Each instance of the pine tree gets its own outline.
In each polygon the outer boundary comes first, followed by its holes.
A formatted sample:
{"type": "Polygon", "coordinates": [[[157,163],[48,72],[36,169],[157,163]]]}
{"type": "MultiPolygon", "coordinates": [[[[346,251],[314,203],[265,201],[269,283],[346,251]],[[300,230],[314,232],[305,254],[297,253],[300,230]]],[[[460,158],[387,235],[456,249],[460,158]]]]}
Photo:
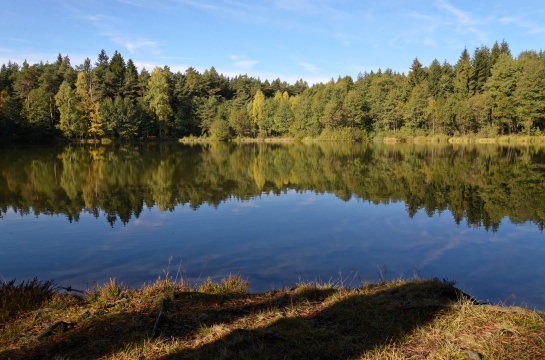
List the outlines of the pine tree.
{"type": "Polygon", "coordinates": [[[419,61],[418,58],[415,58],[411,66],[410,70],[408,74],[407,80],[410,87],[414,87],[419,84],[423,82],[426,78],[427,75],[425,70],[422,65],[419,61]]]}
{"type": "Polygon", "coordinates": [[[124,82],[124,78],[126,67],[125,62],[121,54],[115,51],[111,59],[108,67],[110,76],[110,83],[112,87],[111,94],[113,97],[122,95],[124,82]]]}
{"type": "Polygon", "coordinates": [[[491,59],[490,50],[485,46],[476,49],[472,61],[472,68],[470,84],[470,88],[471,94],[477,94],[481,93],[484,85],[491,74],[490,71],[491,67],[490,65],[491,59]]]}
{"type": "Polygon", "coordinates": [[[470,98],[470,84],[472,68],[471,67],[470,57],[467,49],[464,49],[455,67],[455,73],[453,81],[453,87],[454,93],[458,99],[462,100],[470,98]]]}
{"type": "Polygon", "coordinates": [[[427,76],[429,93],[435,98],[441,97],[442,90],[441,87],[442,69],[440,64],[438,60],[434,59],[431,64],[428,70],[428,78],[427,76]]]}
{"type": "Polygon", "coordinates": [[[127,97],[132,100],[135,100],[138,95],[138,75],[136,67],[131,58],[127,62],[123,78],[123,86],[122,93],[123,97],[127,97]]]}

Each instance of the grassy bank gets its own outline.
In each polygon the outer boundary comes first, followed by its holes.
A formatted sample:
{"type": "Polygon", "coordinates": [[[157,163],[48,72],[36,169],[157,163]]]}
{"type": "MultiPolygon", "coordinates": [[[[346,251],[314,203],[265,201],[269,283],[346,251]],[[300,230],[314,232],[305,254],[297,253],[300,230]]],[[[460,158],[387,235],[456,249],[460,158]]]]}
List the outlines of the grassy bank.
{"type": "Polygon", "coordinates": [[[38,291],[31,291],[34,305],[21,308],[8,306],[17,299],[17,286],[11,285],[8,297],[3,293],[2,314],[0,320],[0,359],[96,359],[173,359],[177,358],[212,359],[300,359],[380,359],[433,358],[456,359],[530,359],[545,358],[545,314],[522,308],[480,305],[447,282],[435,280],[394,281],[348,289],[329,284],[301,284],[290,289],[254,294],[245,293],[248,283],[239,277],[229,277],[218,284],[208,281],[198,287],[191,288],[183,283],[161,280],[136,290],[128,289],[114,280],[81,296],[50,292],[51,285],[38,282],[27,286],[41,287],[45,291],[42,299],[38,291]]]}
{"type": "MultiPolygon", "coordinates": [[[[324,141],[353,142],[376,142],[388,144],[404,143],[427,144],[493,144],[523,146],[531,145],[540,146],[545,146],[545,136],[504,135],[491,137],[475,135],[460,136],[436,135],[421,135],[417,136],[402,134],[381,134],[368,137],[365,133],[357,133],[337,132],[333,133],[327,132],[317,137],[273,137],[261,138],[239,137],[231,139],[230,142],[241,143],[282,143],[301,142],[308,143],[324,141]]],[[[185,137],[178,140],[181,143],[189,144],[194,143],[204,143],[215,142],[219,141],[209,137],[185,137]]]]}

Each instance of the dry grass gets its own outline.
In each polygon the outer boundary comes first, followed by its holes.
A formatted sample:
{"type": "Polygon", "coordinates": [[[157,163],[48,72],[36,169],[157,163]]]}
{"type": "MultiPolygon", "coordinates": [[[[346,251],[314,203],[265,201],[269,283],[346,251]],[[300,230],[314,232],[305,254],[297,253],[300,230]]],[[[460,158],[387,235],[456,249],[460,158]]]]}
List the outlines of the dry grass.
{"type": "Polygon", "coordinates": [[[53,281],[40,281],[36,278],[16,284],[16,279],[5,281],[0,284],[0,321],[2,321],[15,317],[22,312],[39,309],[45,303],[51,300],[57,292],[53,281]]]}
{"type": "Polygon", "coordinates": [[[291,289],[254,294],[245,293],[247,282],[238,276],[231,276],[218,284],[207,280],[197,291],[185,285],[163,279],[137,290],[130,290],[115,280],[86,294],[84,298],[57,295],[39,310],[26,312],[4,324],[0,337],[0,358],[21,359],[43,358],[104,359],[333,359],[464,359],[471,355],[489,359],[545,359],[545,314],[520,308],[479,305],[449,283],[436,280],[415,280],[370,284],[354,289],[340,288],[334,284],[300,284],[291,289]],[[53,324],[61,322],[70,324],[46,337],[37,337],[53,324]],[[152,337],[152,330],[159,323],[158,337],[152,337]],[[163,321],[157,321],[160,307],[164,315],[163,321]]]}

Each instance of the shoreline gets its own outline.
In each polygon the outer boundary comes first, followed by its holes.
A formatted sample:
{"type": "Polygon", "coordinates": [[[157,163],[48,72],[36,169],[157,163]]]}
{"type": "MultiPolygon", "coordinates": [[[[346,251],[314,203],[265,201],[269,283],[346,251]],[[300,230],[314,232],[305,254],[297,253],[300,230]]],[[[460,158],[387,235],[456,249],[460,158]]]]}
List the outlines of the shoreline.
{"type": "MultiPolygon", "coordinates": [[[[33,358],[123,359],[144,358],[158,359],[195,358],[360,358],[364,359],[443,358],[545,358],[545,313],[523,308],[480,304],[454,286],[454,282],[435,279],[418,279],[371,283],[355,288],[344,288],[333,283],[303,283],[287,289],[247,294],[248,281],[238,276],[230,276],[217,283],[208,280],[194,288],[185,283],[164,278],[133,291],[114,280],[81,296],[54,291],[46,301],[8,318],[1,318],[0,358],[22,359],[33,358]]],[[[35,282],[33,288],[46,285],[42,282],[35,282]]]]}
{"type": "Polygon", "coordinates": [[[422,136],[398,134],[387,134],[389,135],[372,136],[367,139],[361,140],[316,138],[310,137],[301,138],[293,137],[281,137],[255,138],[247,137],[230,139],[229,141],[222,141],[206,137],[190,137],[178,139],[178,142],[184,144],[207,143],[235,143],[239,144],[244,143],[310,143],[333,142],[343,142],[348,143],[352,142],[373,143],[396,144],[410,143],[419,144],[489,144],[527,146],[528,145],[541,146],[545,146],[545,136],[533,136],[507,135],[492,137],[481,137],[473,135],[463,136],[433,135],[426,135],[422,136]]]}

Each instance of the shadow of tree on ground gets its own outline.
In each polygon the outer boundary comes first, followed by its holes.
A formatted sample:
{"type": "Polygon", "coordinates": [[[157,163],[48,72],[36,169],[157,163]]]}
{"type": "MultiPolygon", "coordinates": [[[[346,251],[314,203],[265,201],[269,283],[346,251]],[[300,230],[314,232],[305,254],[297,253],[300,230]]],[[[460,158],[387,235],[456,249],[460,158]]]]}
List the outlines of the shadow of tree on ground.
{"type": "MultiPolygon", "coordinates": [[[[355,293],[316,313],[290,317],[281,318],[265,328],[248,330],[236,329],[217,341],[189,350],[182,351],[163,357],[162,360],[183,358],[194,359],[345,359],[357,357],[374,348],[394,342],[400,342],[418,327],[429,323],[443,310],[464,295],[452,286],[426,282],[417,282],[391,288],[371,294],[355,293]]],[[[331,295],[314,291],[311,297],[331,295]]]]}
{"type": "MultiPolygon", "coordinates": [[[[165,360],[182,358],[199,359],[341,359],[357,357],[374,348],[394,342],[400,342],[415,329],[432,321],[443,310],[463,296],[462,292],[451,286],[433,281],[417,281],[401,284],[368,285],[360,290],[342,290],[309,288],[258,294],[231,295],[215,295],[192,292],[170,294],[167,304],[167,320],[161,328],[159,342],[178,341],[178,347],[168,351],[160,347],[153,357],[165,360]],[[202,329],[221,326],[227,335],[210,340],[202,339],[202,329]],[[253,325],[240,325],[247,319],[256,318],[267,312],[272,318],[261,327],[253,325]]],[[[151,334],[158,312],[158,301],[142,303],[127,301],[108,305],[100,312],[82,318],[75,327],[64,333],[54,334],[46,339],[31,341],[17,349],[0,351],[0,359],[37,359],[60,358],[89,359],[109,357],[114,358],[121,353],[140,358],[144,347],[155,346],[151,334]]]]}
{"type": "MultiPolygon", "coordinates": [[[[110,356],[130,348],[141,346],[151,341],[152,330],[158,314],[158,298],[146,304],[138,304],[137,308],[122,301],[105,304],[103,308],[96,308],[85,318],[77,323],[74,328],[64,333],[54,334],[43,340],[37,340],[35,336],[29,336],[29,341],[18,349],[0,351],[0,359],[43,359],[61,357],[84,359],[92,359],[110,356]]],[[[164,339],[190,339],[203,327],[209,327],[222,323],[231,323],[242,317],[272,308],[286,301],[280,291],[276,291],[260,294],[210,294],[190,291],[162,295],[169,298],[167,302],[168,321],[161,327],[160,336],[164,339]]],[[[302,301],[306,297],[294,296],[294,301],[302,301]]]]}

